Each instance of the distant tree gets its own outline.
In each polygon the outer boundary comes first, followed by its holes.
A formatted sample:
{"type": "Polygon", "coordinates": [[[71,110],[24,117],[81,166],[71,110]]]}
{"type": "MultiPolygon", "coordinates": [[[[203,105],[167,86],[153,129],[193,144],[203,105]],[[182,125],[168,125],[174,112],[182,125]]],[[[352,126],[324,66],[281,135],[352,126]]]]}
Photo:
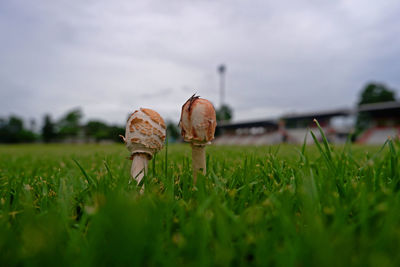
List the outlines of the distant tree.
{"type": "Polygon", "coordinates": [[[233,113],[232,108],[227,105],[223,105],[218,109],[216,111],[216,115],[217,121],[221,121],[228,122],[232,119],[233,115],[233,113]]]}
{"type": "Polygon", "coordinates": [[[117,142],[121,142],[121,137],[120,139],[119,135],[124,135],[125,133],[125,128],[116,125],[112,125],[110,126],[103,122],[94,120],[93,121],[89,121],[85,126],[85,135],[88,137],[94,138],[97,142],[103,140],[111,140],[117,142]]]}
{"type": "Polygon", "coordinates": [[[18,135],[18,142],[23,143],[29,143],[33,142],[37,139],[37,135],[31,131],[29,130],[23,129],[18,135]]]}
{"type": "Polygon", "coordinates": [[[17,133],[23,130],[23,121],[22,119],[15,116],[10,116],[8,123],[8,127],[10,132],[15,133],[17,133]]]}
{"type": "Polygon", "coordinates": [[[42,129],[42,137],[43,141],[47,143],[55,140],[57,136],[56,130],[55,128],[55,124],[53,123],[49,114],[46,114],[44,118],[44,121],[42,129]]]}
{"type": "MultiPolygon", "coordinates": [[[[365,104],[369,104],[382,102],[395,101],[395,92],[387,87],[387,86],[381,83],[370,83],[365,86],[360,95],[360,98],[358,102],[358,106],[365,104]]],[[[355,132],[355,136],[358,136],[362,132],[368,128],[370,124],[370,117],[368,113],[364,112],[359,112],[357,115],[356,127],[355,132]]]]}
{"type": "Polygon", "coordinates": [[[62,137],[76,137],[78,134],[80,130],[80,122],[83,116],[82,111],[78,108],[74,109],[69,112],[63,117],[61,119],[58,123],[59,133],[62,137]]]}
{"type": "Polygon", "coordinates": [[[125,129],[126,128],[114,125],[109,127],[109,140],[112,140],[119,143],[120,142],[122,142],[120,137],[118,136],[121,135],[125,135],[125,129]]]}
{"type": "Polygon", "coordinates": [[[12,134],[10,131],[8,120],[5,118],[0,118],[0,142],[3,143],[9,143],[13,142],[12,138],[13,138],[12,134]]]}
{"type": "Polygon", "coordinates": [[[365,86],[365,87],[361,93],[360,98],[358,105],[374,103],[392,101],[396,100],[395,99],[395,92],[389,89],[386,85],[379,83],[370,83],[365,86]]]}
{"type": "Polygon", "coordinates": [[[166,126],[167,124],[167,133],[169,140],[167,141],[171,142],[175,142],[180,139],[180,132],[179,128],[177,124],[171,121],[167,121],[166,126]]]}
{"type": "Polygon", "coordinates": [[[18,117],[14,116],[10,116],[8,120],[4,119],[0,119],[0,142],[5,143],[14,143],[31,142],[35,141],[36,137],[36,135],[31,131],[24,129],[24,124],[22,119],[18,117]]]}
{"type": "Polygon", "coordinates": [[[110,129],[108,125],[100,121],[89,121],[85,126],[85,132],[86,136],[94,138],[97,141],[112,138],[110,135],[110,129]]]}

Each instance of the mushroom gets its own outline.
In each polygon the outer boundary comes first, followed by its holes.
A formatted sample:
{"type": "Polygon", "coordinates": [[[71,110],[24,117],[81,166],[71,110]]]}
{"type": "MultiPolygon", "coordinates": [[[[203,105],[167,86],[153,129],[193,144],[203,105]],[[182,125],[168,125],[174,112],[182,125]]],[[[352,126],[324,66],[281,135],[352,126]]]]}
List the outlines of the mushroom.
{"type": "Polygon", "coordinates": [[[130,159],[132,160],[131,175],[137,182],[139,184],[147,171],[148,161],[152,159],[153,155],[157,152],[162,149],[166,135],[166,127],[163,119],[157,112],[151,109],[141,108],[131,114],[127,122],[126,127],[125,137],[121,136],[126,145],[127,149],[132,153],[130,159]]]}
{"type": "Polygon", "coordinates": [[[192,164],[194,184],[197,182],[197,174],[199,171],[206,175],[206,167],[205,146],[210,143],[210,141],[214,139],[214,135],[216,126],[216,115],[215,110],[211,102],[205,99],[200,98],[199,96],[194,95],[188,99],[182,107],[182,110],[179,125],[181,129],[181,134],[185,141],[191,143],[192,151],[192,164]]]}

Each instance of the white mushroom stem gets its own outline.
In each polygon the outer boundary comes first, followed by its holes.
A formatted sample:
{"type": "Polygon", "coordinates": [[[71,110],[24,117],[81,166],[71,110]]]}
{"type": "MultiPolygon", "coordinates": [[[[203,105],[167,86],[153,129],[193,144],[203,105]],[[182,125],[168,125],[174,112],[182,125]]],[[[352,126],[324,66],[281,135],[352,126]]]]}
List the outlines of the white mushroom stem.
{"type": "Polygon", "coordinates": [[[201,145],[192,143],[191,145],[192,149],[192,164],[194,184],[196,184],[197,178],[197,173],[200,172],[204,175],[206,174],[206,161],[205,144],[201,145]]]}
{"type": "Polygon", "coordinates": [[[131,156],[133,157],[132,159],[131,174],[132,178],[136,180],[137,184],[139,184],[147,172],[148,166],[149,156],[144,153],[135,153],[131,156]]]}
{"type": "Polygon", "coordinates": [[[211,102],[205,99],[202,99],[194,95],[188,99],[182,107],[181,117],[179,125],[181,129],[181,134],[186,142],[190,142],[192,147],[192,163],[194,184],[196,184],[198,172],[200,172],[205,175],[206,173],[206,168],[205,145],[214,139],[214,135],[216,126],[216,115],[215,110],[211,102]]]}

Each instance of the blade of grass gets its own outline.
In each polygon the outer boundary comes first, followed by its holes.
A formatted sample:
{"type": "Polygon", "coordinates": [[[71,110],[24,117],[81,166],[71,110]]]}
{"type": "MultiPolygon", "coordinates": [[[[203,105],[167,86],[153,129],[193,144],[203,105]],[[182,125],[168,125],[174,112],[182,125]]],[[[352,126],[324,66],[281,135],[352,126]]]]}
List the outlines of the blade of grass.
{"type": "Polygon", "coordinates": [[[95,187],[97,187],[97,183],[96,182],[92,177],[87,174],[87,173],[81,165],[76,159],[72,159],[79,168],[82,173],[87,181],[89,185],[91,185],[95,187]]]}
{"type": "Polygon", "coordinates": [[[109,176],[110,179],[113,180],[113,176],[108,164],[106,163],[108,162],[104,161],[104,164],[107,170],[107,172],[109,176]]]}
{"type": "Polygon", "coordinates": [[[316,124],[318,128],[322,138],[325,149],[326,154],[329,160],[332,161],[332,159],[331,150],[327,139],[319,123],[315,118],[314,121],[316,124]]]}
{"type": "Polygon", "coordinates": [[[316,146],[320,153],[323,157],[329,169],[331,169],[333,171],[335,170],[334,166],[333,166],[331,161],[329,157],[323,149],[320,144],[314,133],[310,130],[310,133],[313,139],[316,146]]]}

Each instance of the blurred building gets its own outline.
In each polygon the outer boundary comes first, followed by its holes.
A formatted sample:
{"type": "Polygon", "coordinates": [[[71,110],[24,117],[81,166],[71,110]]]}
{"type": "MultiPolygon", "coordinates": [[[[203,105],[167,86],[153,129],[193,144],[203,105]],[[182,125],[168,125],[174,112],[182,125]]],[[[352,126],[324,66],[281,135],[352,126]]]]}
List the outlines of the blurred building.
{"type": "Polygon", "coordinates": [[[370,104],[361,105],[357,110],[359,114],[363,114],[369,122],[368,128],[360,135],[357,141],[358,143],[367,144],[382,144],[388,137],[395,138],[399,138],[400,128],[400,102],[396,101],[387,102],[370,104]]]}
{"type": "Polygon", "coordinates": [[[344,108],[333,110],[318,111],[305,113],[294,113],[284,115],[277,119],[268,119],[264,120],[234,123],[225,123],[219,124],[217,130],[219,134],[214,143],[221,145],[263,145],[283,143],[302,144],[304,141],[309,144],[314,142],[310,132],[311,130],[320,142],[322,138],[314,119],[318,121],[326,136],[329,142],[339,144],[345,142],[354,131],[356,125],[357,115],[362,114],[367,120],[368,124],[366,128],[358,137],[356,142],[366,144],[383,144],[390,135],[393,139],[399,136],[400,124],[400,102],[394,102],[388,102],[364,105],[353,109],[344,108]]]}
{"type": "Polygon", "coordinates": [[[232,145],[236,144],[241,145],[252,145],[275,144],[284,142],[284,133],[282,132],[278,121],[274,120],[262,120],[264,121],[259,121],[236,123],[222,123],[217,126],[218,131],[220,135],[214,142],[215,144],[228,145],[232,145]]]}
{"type": "Polygon", "coordinates": [[[320,141],[322,137],[314,120],[315,118],[320,125],[329,141],[335,143],[342,143],[346,142],[348,136],[353,129],[353,110],[343,108],[343,109],[330,110],[296,114],[291,114],[285,115],[281,118],[283,126],[287,136],[287,142],[297,144],[305,142],[309,144],[314,142],[310,133],[310,129],[320,141]],[[352,123],[345,123],[349,121],[352,123]]]}

